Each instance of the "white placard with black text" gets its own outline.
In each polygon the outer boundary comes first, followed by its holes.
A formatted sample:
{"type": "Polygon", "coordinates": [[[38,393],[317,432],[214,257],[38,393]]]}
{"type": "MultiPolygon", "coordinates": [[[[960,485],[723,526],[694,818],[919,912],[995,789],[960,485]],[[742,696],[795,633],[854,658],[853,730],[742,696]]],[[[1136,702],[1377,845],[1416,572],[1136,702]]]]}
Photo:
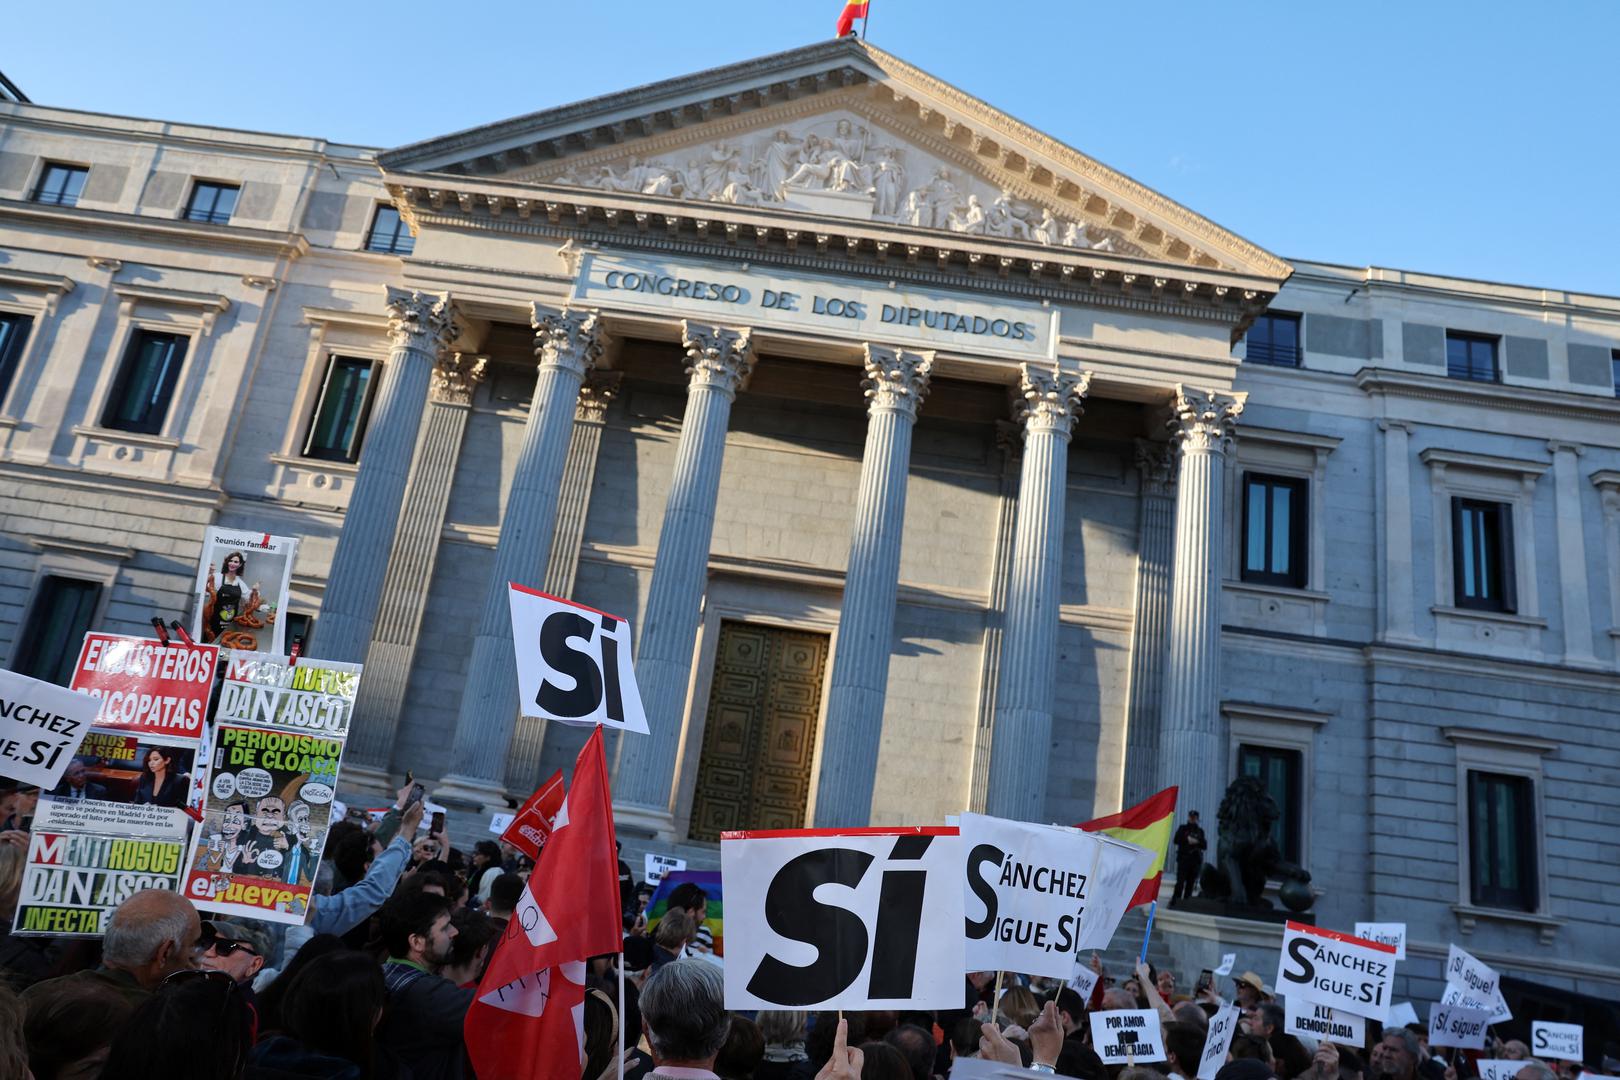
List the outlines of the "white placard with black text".
{"type": "Polygon", "coordinates": [[[1319,1041],[1330,1041],[1341,1044],[1360,1046],[1365,1040],[1365,1021],[1361,1016],[1299,999],[1287,998],[1283,1003],[1285,1011],[1285,1034],[1303,1035],[1319,1041]]]}
{"type": "Polygon", "coordinates": [[[633,670],[630,627],[624,619],[509,582],[509,599],[522,715],[577,725],[600,725],[646,734],[649,730],[633,670]]]}
{"type": "Polygon", "coordinates": [[[1395,947],[1367,941],[1346,934],[1289,921],[1286,925],[1275,986],[1277,994],[1302,1005],[1307,1002],[1326,1006],[1385,1023],[1391,998],[1395,963],[1395,947]]]}
{"type": "Polygon", "coordinates": [[[1480,1059],[1475,1063],[1479,1071],[1481,1080],[1513,1080],[1519,1071],[1525,1068],[1526,1062],[1522,1060],[1508,1059],[1480,1059]]]}
{"type": "Polygon", "coordinates": [[[1535,1058],[1574,1062],[1583,1060],[1583,1025],[1535,1021],[1532,1025],[1531,1053],[1535,1058]]]}
{"type": "Polygon", "coordinates": [[[1406,923],[1398,923],[1356,922],[1355,927],[1355,937],[1391,945],[1396,949],[1395,958],[1399,963],[1406,960],[1405,940],[1406,936],[1406,923]]]}
{"type": "Polygon", "coordinates": [[[685,860],[671,856],[648,852],[644,857],[644,880],[646,884],[656,887],[666,874],[687,869],[685,860]]]}
{"type": "Polygon", "coordinates": [[[1221,964],[1212,970],[1213,975],[1225,977],[1230,975],[1236,963],[1236,953],[1227,953],[1222,955],[1221,964]]]}
{"type": "Polygon", "coordinates": [[[1484,1049],[1487,1029],[1491,1014],[1485,1010],[1435,1003],[1430,1008],[1428,1040],[1431,1046],[1442,1046],[1463,1049],[1484,1049]]]}
{"type": "Polygon", "coordinates": [[[7,670],[0,670],[0,775],[48,791],[58,786],[76,748],[97,716],[102,704],[97,697],[7,670]]]}
{"type": "Polygon", "coordinates": [[[722,877],[725,896],[725,1004],[727,1009],[930,1009],[961,1008],[965,949],[961,850],[955,829],[803,830],[722,834],[722,877]]]}
{"type": "Polygon", "coordinates": [[[1489,1013],[1493,1024],[1511,1019],[1512,1015],[1498,987],[1489,994],[1482,994],[1455,983],[1447,983],[1441,997],[1440,1004],[1483,1010],[1489,1013]]]}
{"type": "Polygon", "coordinates": [[[1096,972],[1088,966],[1083,965],[1076,968],[1067,985],[1081,996],[1082,1002],[1089,1002],[1099,977],[1096,972]]]}
{"type": "Polygon", "coordinates": [[[1155,1010],[1116,1010],[1091,1012],[1090,1019],[1093,1047],[1107,1065],[1166,1061],[1159,1018],[1155,1010]]]}
{"type": "Polygon", "coordinates": [[[1241,1013],[1236,1005],[1225,1005],[1210,1018],[1208,1029],[1197,1072],[1196,1080],[1214,1080],[1215,1074],[1225,1063],[1233,1037],[1239,1025],[1241,1013]]]}

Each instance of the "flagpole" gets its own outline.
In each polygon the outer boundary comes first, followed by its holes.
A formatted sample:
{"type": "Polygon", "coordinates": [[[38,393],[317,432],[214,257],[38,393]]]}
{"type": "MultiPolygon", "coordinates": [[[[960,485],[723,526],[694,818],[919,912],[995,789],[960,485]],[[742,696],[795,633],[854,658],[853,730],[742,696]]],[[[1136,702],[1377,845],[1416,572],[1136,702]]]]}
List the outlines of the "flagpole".
{"type": "Polygon", "coordinates": [[[618,1071],[618,1080],[624,1080],[624,1070],[626,1049],[625,1042],[625,988],[624,955],[621,942],[620,960],[618,966],[618,1071]]]}
{"type": "Polygon", "coordinates": [[[1146,963],[1151,932],[1153,925],[1157,902],[1155,898],[1150,904],[1150,908],[1140,954],[1139,963],[1146,963]]]}

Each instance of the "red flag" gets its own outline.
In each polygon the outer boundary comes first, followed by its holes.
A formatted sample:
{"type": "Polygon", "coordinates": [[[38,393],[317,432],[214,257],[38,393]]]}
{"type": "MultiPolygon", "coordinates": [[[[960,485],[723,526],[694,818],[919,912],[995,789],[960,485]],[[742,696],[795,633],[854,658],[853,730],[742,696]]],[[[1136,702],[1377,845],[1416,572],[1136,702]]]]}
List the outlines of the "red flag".
{"type": "Polygon", "coordinates": [[[601,727],[597,728],[578,756],[570,789],[553,819],[551,835],[480,984],[464,1025],[467,1049],[480,1080],[527,1080],[531,1077],[577,1074],[583,1046],[584,961],[591,956],[621,952],[623,928],[618,885],[618,863],[601,727]]]}
{"type": "Polygon", "coordinates": [[[1086,831],[1101,832],[1155,851],[1158,856],[1149,866],[1128,907],[1132,907],[1155,901],[1161,885],[1163,867],[1171,838],[1173,820],[1179,788],[1174,786],[1163,790],[1140,803],[1116,814],[1082,823],[1078,827],[1086,831]]]}
{"type": "Polygon", "coordinates": [[[541,849],[552,830],[552,823],[562,804],[565,792],[562,771],[558,770],[540,786],[518,810],[500,839],[516,848],[533,860],[537,860],[541,849]]]}
{"type": "Polygon", "coordinates": [[[853,23],[856,18],[866,18],[868,13],[869,0],[847,0],[841,12],[837,22],[836,33],[837,37],[849,36],[853,31],[853,23]]]}

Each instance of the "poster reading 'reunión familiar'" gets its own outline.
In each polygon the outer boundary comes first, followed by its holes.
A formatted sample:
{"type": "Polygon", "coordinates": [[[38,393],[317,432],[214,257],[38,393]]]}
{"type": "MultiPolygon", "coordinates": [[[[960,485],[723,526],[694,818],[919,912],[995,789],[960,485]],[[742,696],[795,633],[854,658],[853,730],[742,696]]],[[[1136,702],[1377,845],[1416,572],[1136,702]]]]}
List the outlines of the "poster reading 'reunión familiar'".
{"type": "Polygon", "coordinates": [[[298,544],[296,539],[246,531],[211,528],[206,530],[196,584],[196,600],[191,632],[197,641],[217,645],[226,650],[262,651],[277,654],[285,653],[285,613],[289,595],[292,567],[298,544]]]}
{"type": "Polygon", "coordinates": [[[133,893],[150,888],[178,890],[183,844],[179,839],[116,837],[49,832],[36,828],[30,836],[28,860],[13,924],[14,935],[101,936],[113,911],[133,893]]]}

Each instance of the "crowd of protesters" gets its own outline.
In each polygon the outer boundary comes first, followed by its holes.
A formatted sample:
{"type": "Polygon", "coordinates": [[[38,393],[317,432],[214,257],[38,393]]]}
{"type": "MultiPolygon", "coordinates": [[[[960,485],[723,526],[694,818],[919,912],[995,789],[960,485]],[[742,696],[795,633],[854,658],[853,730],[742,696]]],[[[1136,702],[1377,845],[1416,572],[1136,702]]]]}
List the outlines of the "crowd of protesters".
{"type": "MultiPolygon", "coordinates": [[[[484,968],[518,908],[532,864],[514,849],[483,840],[465,857],[441,834],[421,832],[423,806],[406,787],[379,821],[344,820],[331,827],[306,923],[291,928],[245,919],[203,918],[183,895],[158,889],[135,893],[116,909],[101,940],[14,936],[0,928],[0,1080],[119,1080],[148,1077],[166,1080],[454,1080],[472,1076],[462,1029],[484,968]]],[[[1258,975],[1248,971],[1223,988],[1207,980],[1183,995],[1173,973],[1140,966],[1113,979],[1094,956],[1095,988],[1086,999],[1069,986],[986,971],[964,977],[960,1008],[922,1012],[729,1012],[723,1007],[723,973],[707,923],[709,897],[690,882],[669,892],[649,933],[649,887],[637,885],[621,861],[620,892],[625,934],[623,952],[592,960],[583,1016],[582,1080],[618,1076],[622,1028],[624,1076],[637,1080],[925,1080],[948,1077],[960,1058],[989,1058],[1018,1069],[1096,1080],[1191,1080],[1196,1077],[1210,1017],[1229,1000],[1241,1008],[1241,1024],[1216,1080],[1471,1080],[1479,1054],[1432,1053],[1419,1029],[1369,1027],[1365,1045],[1311,1044],[1284,1031],[1284,1012],[1258,975]],[[1091,1011],[1154,1008],[1160,1015],[1167,1062],[1105,1065],[1089,1044],[1091,1011]],[[625,975],[622,1016],[618,998],[620,964],[625,975]]],[[[35,791],[13,788],[0,793],[0,924],[9,928],[21,889],[35,791]]],[[[1522,1043],[1508,1041],[1485,1054],[1525,1061],[1513,1080],[1572,1080],[1571,1065],[1533,1060],[1522,1043]]],[[[534,1076],[572,1079],[575,1070],[537,1065],[534,1076]]]]}

